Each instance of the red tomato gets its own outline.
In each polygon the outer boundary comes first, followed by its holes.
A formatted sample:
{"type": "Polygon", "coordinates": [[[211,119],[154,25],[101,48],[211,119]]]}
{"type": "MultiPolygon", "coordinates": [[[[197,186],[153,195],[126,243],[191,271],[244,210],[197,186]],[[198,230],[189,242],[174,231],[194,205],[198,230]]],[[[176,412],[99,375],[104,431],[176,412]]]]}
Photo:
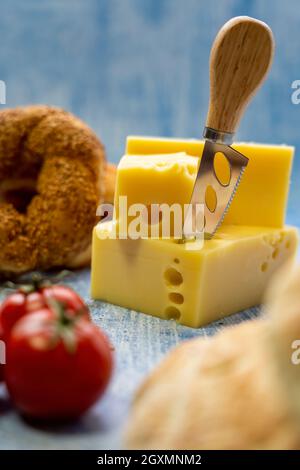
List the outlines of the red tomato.
{"type": "Polygon", "coordinates": [[[108,340],[102,331],[91,322],[83,318],[53,315],[50,309],[43,309],[37,312],[25,316],[17,322],[11,332],[7,345],[7,359],[5,369],[5,380],[13,402],[22,414],[39,419],[56,420],[76,418],[86,411],[103,393],[108,384],[112,371],[113,364],[112,349],[108,340]]]}
{"type": "Polygon", "coordinates": [[[3,330],[5,337],[8,337],[14,324],[22,317],[27,314],[48,307],[49,299],[54,299],[60,302],[70,311],[80,313],[88,319],[90,318],[88,307],[84,303],[80,296],[69,287],[61,285],[52,285],[54,286],[41,287],[28,292],[21,289],[8,296],[3,302],[0,308],[0,317],[3,330]]]}
{"type": "Polygon", "coordinates": [[[0,309],[0,319],[3,332],[3,336],[5,336],[9,333],[13,326],[22,316],[26,314],[26,295],[18,291],[8,296],[2,303],[0,309]]]}
{"type": "Polygon", "coordinates": [[[62,285],[52,285],[54,286],[44,287],[41,291],[45,299],[53,298],[63,304],[67,310],[78,313],[80,312],[87,318],[85,319],[90,319],[90,316],[88,308],[85,304],[82,298],[74,291],[70,288],[66,286],[62,285]]]}

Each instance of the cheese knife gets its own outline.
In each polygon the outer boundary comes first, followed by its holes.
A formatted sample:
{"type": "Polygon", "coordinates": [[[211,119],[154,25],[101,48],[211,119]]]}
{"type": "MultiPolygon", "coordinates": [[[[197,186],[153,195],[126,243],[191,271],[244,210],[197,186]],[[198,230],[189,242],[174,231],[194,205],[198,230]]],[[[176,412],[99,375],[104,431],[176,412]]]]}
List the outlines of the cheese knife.
{"type": "Polygon", "coordinates": [[[211,238],[221,224],[234,197],[244,171],[248,163],[248,158],[231,147],[236,130],[247,105],[266,77],[272,62],[274,51],[274,41],[271,29],[263,22],[253,18],[242,16],[233,18],[222,27],[216,37],[212,46],[210,57],[210,97],[207,117],[203,135],[205,143],[197,174],[189,207],[183,226],[183,240],[189,240],[201,237],[211,238]]]}

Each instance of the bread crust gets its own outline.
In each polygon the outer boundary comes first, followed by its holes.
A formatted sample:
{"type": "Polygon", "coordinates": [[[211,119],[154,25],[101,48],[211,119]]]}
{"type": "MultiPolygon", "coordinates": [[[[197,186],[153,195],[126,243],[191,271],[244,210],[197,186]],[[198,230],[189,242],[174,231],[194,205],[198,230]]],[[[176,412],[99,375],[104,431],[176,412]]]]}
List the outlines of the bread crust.
{"type": "Polygon", "coordinates": [[[299,403],[300,381],[300,352],[295,350],[295,339],[299,349],[300,337],[300,268],[288,263],[271,283],[267,292],[263,318],[250,321],[224,329],[212,337],[203,337],[188,341],[175,348],[152,373],[137,392],[128,420],[125,435],[125,444],[127,448],[136,449],[300,449],[300,407],[299,403]],[[298,361],[293,362],[293,351],[298,361]]]}
{"type": "Polygon", "coordinates": [[[103,145],[89,127],[76,117],[62,109],[41,105],[4,110],[0,112],[0,194],[0,259],[0,272],[17,274],[34,269],[46,270],[57,267],[78,267],[89,262],[92,229],[96,222],[96,210],[106,191],[105,184],[106,158],[103,145]],[[35,192],[24,213],[19,212],[15,206],[4,198],[5,188],[10,187],[24,189],[31,184],[35,192]]]}

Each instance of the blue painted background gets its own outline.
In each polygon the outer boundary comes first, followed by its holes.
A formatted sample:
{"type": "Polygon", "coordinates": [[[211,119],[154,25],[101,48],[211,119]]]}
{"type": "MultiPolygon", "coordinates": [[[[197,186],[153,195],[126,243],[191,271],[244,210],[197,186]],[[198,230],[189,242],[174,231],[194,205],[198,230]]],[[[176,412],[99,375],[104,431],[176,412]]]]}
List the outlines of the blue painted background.
{"type": "MultiPolygon", "coordinates": [[[[247,14],[265,20],[273,28],[277,43],[275,61],[269,79],[250,106],[239,130],[238,139],[293,144],[300,148],[300,107],[291,103],[291,83],[300,78],[300,0],[7,0],[0,0],[0,80],[5,80],[7,87],[7,107],[38,102],[61,106],[78,115],[92,126],[105,143],[109,159],[116,163],[123,154],[126,134],[142,134],[193,137],[201,136],[208,100],[208,66],[209,48],[219,27],[232,16],[247,14]]],[[[117,307],[90,300],[89,291],[89,271],[85,270],[67,281],[83,297],[90,307],[94,321],[106,330],[116,348],[116,373],[106,396],[76,424],[57,429],[29,425],[16,414],[9,403],[4,387],[0,385],[0,448],[13,449],[97,449],[120,448],[120,433],[134,390],[146,373],[177,343],[193,336],[211,335],[223,327],[258,315],[258,309],[252,309],[199,330],[195,330],[117,307]]],[[[288,220],[300,226],[300,212],[298,205],[300,194],[300,156],[296,155],[288,220]]]]}
{"type": "MultiPolygon", "coordinates": [[[[250,107],[240,127],[238,139],[294,144],[300,148],[300,107],[291,103],[291,82],[300,78],[300,3],[296,0],[51,0],[0,0],[0,27],[1,35],[0,58],[0,78],[7,83],[7,106],[41,102],[64,107],[77,114],[91,125],[106,144],[109,160],[116,162],[122,156],[126,134],[143,134],[190,137],[200,136],[205,118],[208,98],[208,59],[210,45],[219,27],[232,16],[246,14],[265,20],[273,29],[277,44],[275,60],[269,79],[250,107]]],[[[299,192],[297,188],[300,172],[300,159],[296,160],[288,219],[300,223],[298,207],[299,192]]]]}

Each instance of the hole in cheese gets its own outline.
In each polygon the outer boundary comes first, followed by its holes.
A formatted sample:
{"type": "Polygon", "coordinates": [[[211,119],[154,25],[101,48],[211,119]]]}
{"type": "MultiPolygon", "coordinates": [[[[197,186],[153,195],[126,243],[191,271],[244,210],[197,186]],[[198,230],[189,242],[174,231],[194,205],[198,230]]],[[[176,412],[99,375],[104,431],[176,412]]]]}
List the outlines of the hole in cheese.
{"type": "Polygon", "coordinates": [[[262,272],[266,272],[268,268],[268,264],[269,263],[265,262],[261,265],[261,270],[262,272]]]}
{"type": "Polygon", "coordinates": [[[272,254],[272,258],[275,259],[278,257],[279,252],[279,248],[277,247],[276,247],[273,252],[272,254]]]}
{"type": "Polygon", "coordinates": [[[172,306],[170,306],[165,309],[165,314],[166,318],[170,320],[171,319],[177,320],[180,318],[181,314],[180,310],[176,307],[172,306]]]}
{"type": "Polygon", "coordinates": [[[285,244],[286,249],[289,249],[291,246],[291,244],[290,240],[287,240],[285,244]]]}
{"type": "Polygon", "coordinates": [[[169,294],[169,298],[171,302],[178,304],[183,304],[184,300],[184,298],[182,294],[173,292],[169,294]]]}
{"type": "Polygon", "coordinates": [[[216,210],[217,202],[217,196],[216,192],[212,186],[210,185],[208,185],[206,189],[205,196],[205,203],[210,212],[214,212],[216,210]]]}
{"type": "Polygon", "coordinates": [[[174,258],[174,263],[179,264],[179,262],[180,262],[178,258],[174,258]]]}
{"type": "Polygon", "coordinates": [[[217,152],[214,156],[214,160],[213,164],[214,170],[215,175],[219,183],[223,186],[227,186],[230,184],[231,176],[231,167],[229,162],[225,155],[221,152],[217,152]]]}
{"type": "Polygon", "coordinates": [[[168,268],[165,272],[165,279],[168,284],[177,286],[181,284],[182,284],[183,280],[182,274],[180,272],[173,268],[168,268]]]}

